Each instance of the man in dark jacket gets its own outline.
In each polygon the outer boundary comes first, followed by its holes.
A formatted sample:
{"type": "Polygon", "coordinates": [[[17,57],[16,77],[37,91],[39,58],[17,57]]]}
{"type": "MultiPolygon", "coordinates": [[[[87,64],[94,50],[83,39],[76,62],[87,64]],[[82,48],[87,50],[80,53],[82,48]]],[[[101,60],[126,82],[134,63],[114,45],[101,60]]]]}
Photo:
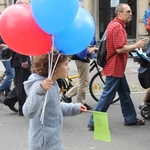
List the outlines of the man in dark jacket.
{"type": "MultiPolygon", "coordinates": [[[[19,111],[19,115],[22,116],[23,116],[22,109],[24,103],[26,99],[26,94],[24,89],[23,82],[26,81],[31,73],[30,66],[31,68],[30,61],[30,57],[28,56],[22,55],[18,53],[14,52],[13,51],[11,62],[11,67],[13,67],[15,71],[14,86],[15,86],[9,95],[4,99],[3,103],[8,106],[11,110],[17,112],[19,111]],[[14,107],[17,101],[18,103],[19,101],[19,110],[18,110],[14,107]]],[[[29,0],[15,0],[14,3],[15,4],[29,4],[29,0]]]]}
{"type": "Polygon", "coordinates": [[[30,63],[30,57],[28,56],[22,55],[15,52],[13,52],[11,61],[11,65],[14,69],[15,71],[14,86],[15,86],[9,95],[4,99],[3,103],[8,106],[11,110],[17,112],[19,111],[19,115],[22,116],[23,116],[22,109],[24,103],[26,99],[26,94],[24,89],[23,82],[26,81],[31,73],[30,66],[31,66],[30,63]],[[17,110],[14,106],[16,103],[17,102],[19,102],[19,110],[17,110]]]}

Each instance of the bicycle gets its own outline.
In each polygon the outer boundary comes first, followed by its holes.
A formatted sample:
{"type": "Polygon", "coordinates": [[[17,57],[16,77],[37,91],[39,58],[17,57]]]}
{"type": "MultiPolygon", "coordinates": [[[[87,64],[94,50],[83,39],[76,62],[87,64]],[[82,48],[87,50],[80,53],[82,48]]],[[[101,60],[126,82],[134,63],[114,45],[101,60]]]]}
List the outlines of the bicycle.
{"type": "MultiPolygon", "coordinates": [[[[96,61],[94,58],[93,60],[90,64],[90,71],[91,73],[94,69],[95,68],[97,72],[95,72],[97,73],[93,75],[89,83],[89,90],[92,97],[95,101],[98,101],[103,90],[103,86],[105,85],[105,76],[103,76],[101,69],[96,62],[96,61]]],[[[119,97],[117,93],[116,95],[112,102],[110,103],[112,104],[117,103],[115,102],[119,101],[119,97]]]]}
{"type": "Polygon", "coordinates": [[[60,88],[60,92],[63,94],[65,94],[68,90],[69,92],[69,88],[70,89],[74,86],[73,83],[73,79],[75,79],[79,77],[79,75],[76,75],[72,76],[67,76],[67,78],[59,79],[58,78],[57,82],[60,88]]]}
{"type": "MultiPolygon", "coordinates": [[[[102,74],[101,68],[98,66],[95,59],[93,59],[93,60],[90,64],[90,68],[89,72],[91,73],[95,68],[96,70],[96,74],[94,74],[90,80],[89,85],[89,90],[90,94],[95,101],[99,101],[98,100],[100,97],[102,90],[103,92],[103,86],[105,85],[105,81],[104,77],[105,78],[102,74]]],[[[58,79],[58,84],[60,88],[61,93],[64,94],[72,87],[73,87],[73,79],[79,78],[78,77],[78,75],[73,75],[75,76],[67,76],[67,78],[63,79],[58,79]]],[[[118,95],[116,95],[114,99],[111,103],[111,104],[115,103],[120,100],[119,99],[118,95]]]]}

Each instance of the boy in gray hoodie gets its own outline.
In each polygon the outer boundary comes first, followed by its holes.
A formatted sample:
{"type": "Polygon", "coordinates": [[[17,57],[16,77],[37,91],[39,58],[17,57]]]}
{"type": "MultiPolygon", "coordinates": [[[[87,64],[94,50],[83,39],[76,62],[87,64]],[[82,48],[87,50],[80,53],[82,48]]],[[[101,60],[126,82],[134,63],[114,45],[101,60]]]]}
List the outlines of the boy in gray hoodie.
{"type": "Polygon", "coordinates": [[[71,116],[79,114],[83,112],[87,111],[86,107],[83,105],[79,103],[74,104],[72,103],[60,103],[60,90],[56,80],[59,78],[63,78],[67,77],[68,71],[69,69],[68,64],[69,58],[66,56],[62,54],[61,55],[56,51],[54,49],[53,55],[53,59],[52,57],[48,57],[48,54],[33,57],[33,73],[29,78],[28,80],[24,82],[24,87],[28,97],[23,107],[23,113],[25,117],[30,119],[29,128],[29,150],[64,150],[62,146],[62,137],[61,132],[62,126],[63,116],[71,116]],[[55,70],[52,76],[52,78],[48,77],[49,71],[48,72],[49,65],[48,67],[49,62],[51,62],[48,58],[52,58],[52,67],[51,70],[55,70]],[[54,67],[55,65],[56,63],[56,68],[54,67]]]}

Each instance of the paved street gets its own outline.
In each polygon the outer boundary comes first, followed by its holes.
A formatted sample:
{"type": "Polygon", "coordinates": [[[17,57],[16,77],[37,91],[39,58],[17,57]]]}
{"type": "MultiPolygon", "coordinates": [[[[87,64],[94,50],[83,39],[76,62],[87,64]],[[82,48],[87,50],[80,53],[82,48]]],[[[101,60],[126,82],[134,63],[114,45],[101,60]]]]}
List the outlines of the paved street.
{"type": "MultiPolygon", "coordinates": [[[[64,118],[64,125],[62,133],[63,133],[63,143],[66,150],[124,150],[149,150],[150,146],[150,141],[149,143],[150,136],[149,132],[150,128],[150,121],[146,121],[146,125],[142,126],[138,126],[126,127],[123,124],[123,119],[120,108],[119,101],[110,107],[108,111],[109,123],[110,130],[111,134],[111,141],[110,143],[99,141],[93,140],[93,132],[87,130],[87,126],[89,118],[91,113],[87,112],[77,116],[64,118]]],[[[4,105],[0,103],[0,116],[1,120],[0,127],[0,150],[28,150],[27,136],[28,132],[28,120],[23,117],[21,117],[14,113],[10,110],[4,105]]],[[[139,65],[129,58],[127,70],[126,69],[127,79],[129,80],[132,91],[136,91],[131,93],[136,110],[137,110],[138,118],[141,118],[140,112],[137,108],[144,96],[145,92],[140,86],[137,79],[137,69],[139,65]]],[[[87,96],[87,103],[93,107],[97,104],[88,93],[87,96]]],[[[75,74],[76,70],[73,62],[70,65],[70,74],[75,74]]],[[[3,70],[2,66],[0,62],[0,74],[3,70]]],[[[75,97],[74,97],[72,102],[76,102],[75,97]]]]}

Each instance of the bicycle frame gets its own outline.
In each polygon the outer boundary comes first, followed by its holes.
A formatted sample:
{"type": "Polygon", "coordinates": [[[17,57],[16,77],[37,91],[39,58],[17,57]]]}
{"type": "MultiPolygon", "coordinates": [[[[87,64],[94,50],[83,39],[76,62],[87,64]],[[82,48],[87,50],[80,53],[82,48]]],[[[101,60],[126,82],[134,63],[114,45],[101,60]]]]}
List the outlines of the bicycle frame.
{"type": "MultiPolygon", "coordinates": [[[[61,88],[61,92],[64,93],[66,93],[72,86],[73,88],[73,79],[75,79],[79,77],[79,75],[76,75],[72,76],[67,76],[67,78],[63,79],[62,80],[63,84],[61,88]]],[[[96,70],[100,75],[100,77],[103,82],[104,83],[103,79],[102,79],[100,67],[98,66],[95,59],[93,59],[93,60],[90,64],[90,68],[89,72],[91,72],[95,69],[93,68],[96,68],[96,70]]]]}
{"type": "MultiPolygon", "coordinates": [[[[90,68],[89,72],[91,72],[95,69],[93,68],[96,68],[97,72],[101,73],[100,67],[98,66],[95,59],[93,59],[93,60],[90,64],[90,68]]],[[[68,84],[73,86],[72,81],[72,79],[75,79],[79,77],[79,75],[76,75],[72,76],[67,76],[67,78],[66,78],[68,82],[68,84]]]]}
{"type": "Polygon", "coordinates": [[[68,91],[72,86],[73,88],[73,82],[72,84],[73,80],[71,79],[75,79],[79,77],[79,75],[75,75],[73,76],[67,76],[67,78],[66,78],[68,82],[67,85],[68,83],[67,88],[68,86],[68,91]]]}
{"type": "Polygon", "coordinates": [[[73,83],[72,79],[75,79],[79,77],[79,75],[75,75],[73,76],[67,76],[67,78],[61,79],[62,84],[60,88],[62,93],[66,93],[69,89],[73,87],[73,85],[72,81],[73,83]]]}
{"type": "Polygon", "coordinates": [[[95,59],[93,59],[93,60],[90,64],[90,71],[88,72],[92,72],[94,69],[95,67],[97,71],[100,75],[100,77],[103,83],[105,84],[104,80],[102,78],[101,70],[99,66],[97,64],[95,59]]]}

